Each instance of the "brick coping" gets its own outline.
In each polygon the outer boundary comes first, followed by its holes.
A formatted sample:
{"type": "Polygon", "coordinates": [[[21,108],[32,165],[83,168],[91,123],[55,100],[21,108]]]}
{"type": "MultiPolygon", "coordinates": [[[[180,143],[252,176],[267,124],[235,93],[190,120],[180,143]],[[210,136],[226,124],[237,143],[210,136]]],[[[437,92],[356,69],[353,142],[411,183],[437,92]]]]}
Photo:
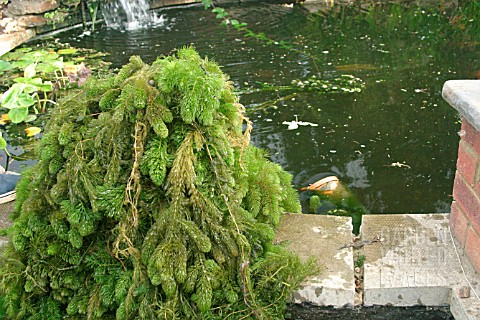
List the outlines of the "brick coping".
{"type": "Polygon", "coordinates": [[[477,131],[480,131],[480,80],[450,80],[445,82],[442,93],[443,98],[454,108],[460,113],[461,117],[467,119],[470,124],[474,126],[477,131]]]}

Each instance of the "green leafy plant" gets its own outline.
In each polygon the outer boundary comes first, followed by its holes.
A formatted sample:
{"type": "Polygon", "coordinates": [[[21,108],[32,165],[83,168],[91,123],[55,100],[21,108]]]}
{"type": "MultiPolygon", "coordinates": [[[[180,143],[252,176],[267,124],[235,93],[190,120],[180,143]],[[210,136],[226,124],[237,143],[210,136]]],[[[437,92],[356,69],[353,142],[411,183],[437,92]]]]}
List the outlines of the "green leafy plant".
{"type": "Polygon", "coordinates": [[[87,79],[92,70],[98,73],[108,73],[109,64],[100,60],[106,54],[86,49],[80,49],[71,47],[67,44],[46,41],[34,46],[20,48],[2,56],[0,62],[0,89],[3,93],[0,98],[0,129],[4,134],[0,139],[0,150],[4,150],[8,155],[17,160],[25,160],[24,155],[29,159],[33,156],[32,147],[32,139],[28,138],[41,132],[43,125],[41,119],[36,120],[37,116],[46,111],[65,92],[76,88],[87,79]],[[21,145],[24,152],[20,155],[10,155],[5,146],[9,144],[21,145]],[[26,132],[27,139],[24,134],[20,132],[26,132]]]}
{"type": "Polygon", "coordinates": [[[43,81],[51,81],[54,85],[60,89],[67,89],[71,88],[74,82],[70,81],[66,73],[73,71],[83,63],[91,70],[97,72],[103,72],[108,71],[109,63],[100,60],[108,54],[92,50],[72,47],[66,44],[49,41],[45,41],[37,46],[24,47],[8,53],[2,56],[0,60],[0,73],[2,77],[0,80],[0,87],[8,88],[26,67],[35,64],[36,76],[42,78],[43,81]]]}
{"type": "Polygon", "coordinates": [[[14,123],[27,122],[32,121],[37,117],[34,115],[29,115],[29,108],[32,106],[36,114],[40,110],[45,111],[47,103],[56,103],[49,99],[48,95],[52,90],[52,83],[49,81],[45,81],[38,77],[35,69],[38,63],[34,63],[27,66],[24,71],[24,76],[15,78],[14,83],[2,96],[0,105],[4,108],[8,109],[8,119],[14,123]]]}
{"type": "Polygon", "coordinates": [[[47,20],[47,23],[52,25],[54,29],[59,24],[63,23],[68,18],[71,13],[69,9],[67,8],[61,7],[61,8],[51,11],[45,13],[44,16],[47,20]]]}
{"type": "Polygon", "coordinates": [[[92,24],[92,28],[91,26],[92,31],[95,31],[95,27],[97,19],[97,15],[100,4],[101,1],[97,0],[89,0],[88,2],[87,0],[87,5],[90,16],[90,17],[92,24]]]}
{"type": "Polygon", "coordinates": [[[7,143],[5,139],[4,140],[3,135],[1,131],[0,132],[0,150],[5,150],[3,151],[7,153],[7,155],[9,154],[7,150],[7,143]]]}
{"type": "Polygon", "coordinates": [[[366,259],[366,256],[364,255],[360,255],[358,256],[357,256],[354,262],[354,264],[355,268],[359,268],[363,267],[364,263],[366,259]]]}
{"type": "Polygon", "coordinates": [[[16,211],[12,215],[14,222],[0,272],[0,291],[9,317],[23,319],[87,318],[92,319],[282,319],[288,297],[306,275],[316,271],[313,261],[303,263],[285,248],[273,244],[274,231],[284,211],[300,212],[298,195],[291,185],[291,175],[266,159],[265,153],[249,144],[251,125],[233,92],[233,86],[215,63],[202,58],[191,48],[178,50],[177,56],[161,57],[149,66],[136,56],[115,75],[89,80],[82,91],[65,97],[52,112],[39,147],[39,164],[26,171],[17,187],[16,211]]]}

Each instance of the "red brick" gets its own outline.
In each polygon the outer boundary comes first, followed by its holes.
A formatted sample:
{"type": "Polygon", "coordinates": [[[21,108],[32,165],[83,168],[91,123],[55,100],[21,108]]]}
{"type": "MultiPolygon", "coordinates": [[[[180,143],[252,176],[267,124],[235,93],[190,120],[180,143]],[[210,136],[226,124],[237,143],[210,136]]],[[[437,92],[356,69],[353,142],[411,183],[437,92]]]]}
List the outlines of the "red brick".
{"type": "Polygon", "coordinates": [[[464,248],[466,236],[467,236],[467,231],[469,224],[468,218],[466,216],[462,211],[455,200],[452,204],[450,215],[450,224],[451,230],[453,234],[462,247],[464,248]]]}
{"type": "Polygon", "coordinates": [[[467,233],[467,237],[465,245],[465,250],[470,260],[478,272],[480,273],[480,237],[478,233],[474,230],[471,228],[469,228],[467,233]]]}
{"type": "Polygon", "coordinates": [[[480,132],[478,132],[464,117],[462,120],[462,125],[461,130],[462,134],[460,135],[463,141],[464,141],[478,154],[480,154],[480,132]]]}
{"type": "Polygon", "coordinates": [[[468,186],[462,176],[457,172],[455,178],[453,191],[453,195],[454,199],[466,215],[471,224],[473,225],[476,230],[480,230],[480,201],[472,188],[468,186]]]}
{"type": "Polygon", "coordinates": [[[457,169],[463,176],[470,186],[473,186],[475,182],[475,178],[476,168],[478,164],[478,156],[473,150],[468,150],[469,148],[464,141],[460,141],[457,162],[457,169]]]}

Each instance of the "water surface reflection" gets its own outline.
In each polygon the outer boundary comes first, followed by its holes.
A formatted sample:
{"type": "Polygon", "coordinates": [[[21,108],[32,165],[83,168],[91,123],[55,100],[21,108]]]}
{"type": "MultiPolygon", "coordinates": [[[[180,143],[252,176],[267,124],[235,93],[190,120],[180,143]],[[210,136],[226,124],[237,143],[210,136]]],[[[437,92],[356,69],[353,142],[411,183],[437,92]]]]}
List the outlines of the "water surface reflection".
{"type": "Polygon", "coordinates": [[[73,33],[61,35],[78,46],[93,47],[111,52],[110,60],[118,66],[126,62],[129,56],[135,54],[150,62],[158,55],[167,54],[179,47],[193,43],[199,52],[218,62],[231,77],[254,124],[252,143],[269,151],[271,159],[293,174],[295,185],[302,186],[314,175],[329,173],[337,175],[367,209],[372,213],[421,212],[445,212],[449,210],[457,150],[459,122],[455,113],[441,98],[441,89],[444,81],[456,78],[473,78],[472,65],[480,61],[476,43],[452,27],[446,14],[437,9],[405,7],[389,3],[365,9],[358,6],[339,6],[320,14],[311,14],[300,7],[289,8],[281,5],[263,4],[238,5],[227,8],[231,15],[247,23],[254,32],[262,32],[274,39],[289,41],[295,50],[289,50],[244,37],[236,31],[219,26],[213,15],[199,7],[165,10],[161,12],[165,20],[164,28],[124,32],[102,29],[90,37],[75,37],[73,33]],[[294,80],[303,80],[313,75],[323,79],[332,79],[346,74],[363,79],[366,88],[360,93],[330,94],[302,91],[293,96],[282,90],[258,91],[259,82],[286,87],[294,80]],[[319,126],[301,126],[292,131],[283,123],[292,121],[295,117],[319,126]],[[258,109],[259,104],[272,100],[272,105],[258,109]]]}

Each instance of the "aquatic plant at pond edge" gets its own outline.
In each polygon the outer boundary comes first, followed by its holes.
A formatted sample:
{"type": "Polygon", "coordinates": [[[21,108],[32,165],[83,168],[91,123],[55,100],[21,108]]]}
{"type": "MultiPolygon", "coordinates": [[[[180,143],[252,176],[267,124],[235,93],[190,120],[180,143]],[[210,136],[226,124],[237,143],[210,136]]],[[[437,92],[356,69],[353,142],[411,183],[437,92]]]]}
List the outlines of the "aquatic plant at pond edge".
{"type": "Polygon", "coordinates": [[[43,80],[42,78],[36,76],[37,74],[36,69],[37,63],[32,63],[25,68],[23,77],[18,77],[14,79],[14,83],[1,97],[0,103],[1,107],[8,109],[8,119],[14,123],[27,122],[34,120],[37,116],[33,115],[29,115],[31,106],[37,114],[41,109],[44,113],[48,102],[52,104],[56,103],[48,98],[48,94],[52,92],[52,82],[43,80]]]}
{"type": "Polygon", "coordinates": [[[261,150],[249,145],[251,126],[234,94],[232,85],[216,64],[200,58],[193,48],[178,50],[177,56],[163,57],[148,66],[135,56],[115,76],[88,80],[84,91],[67,97],[54,108],[39,147],[39,164],[27,170],[17,188],[17,200],[13,226],[9,231],[11,241],[2,258],[0,294],[9,317],[19,319],[59,319],[64,317],[101,319],[282,319],[288,296],[305,276],[315,271],[313,260],[304,263],[281,246],[273,245],[274,231],[284,211],[300,212],[298,195],[291,185],[291,175],[266,159],[261,150]]]}
{"type": "Polygon", "coordinates": [[[97,22],[97,15],[99,7],[104,3],[110,0],[63,0],[60,4],[59,8],[53,11],[47,12],[44,15],[50,25],[51,23],[55,29],[56,24],[61,24],[63,23],[77,12],[80,10],[84,30],[87,30],[90,22],[90,27],[91,31],[95,31],[95,26],[97,22]],[[89,15],[89,21],[87,21],[87,11],[89,15]]]}
{"type": "MultiPolygon", "coordinates": [[[[7,143],[12,147],[12,139],[13,131],[18,130],[25,131],[27,137],[33,136],[41,132],[42,125],[37,117],[40,113],[44,114],[50,106],[54,105],[58,96],[67,91],[79,87],[90,75],[92,70],[97,73],[106,73],[110,64],[99,60],[107,54],[85,49],[74,48],[66,44],[51,41],[42,44],[40,48],[34,45],[17,49],[2,56],[0,60],[0,127],[0,149],[10,156],[6,148],[7,143]],[[2,136],[3,129],[6,135],[2,136]]],[[[21,143],[22,147],[26,147],[28,143],[21,143]]]]}

